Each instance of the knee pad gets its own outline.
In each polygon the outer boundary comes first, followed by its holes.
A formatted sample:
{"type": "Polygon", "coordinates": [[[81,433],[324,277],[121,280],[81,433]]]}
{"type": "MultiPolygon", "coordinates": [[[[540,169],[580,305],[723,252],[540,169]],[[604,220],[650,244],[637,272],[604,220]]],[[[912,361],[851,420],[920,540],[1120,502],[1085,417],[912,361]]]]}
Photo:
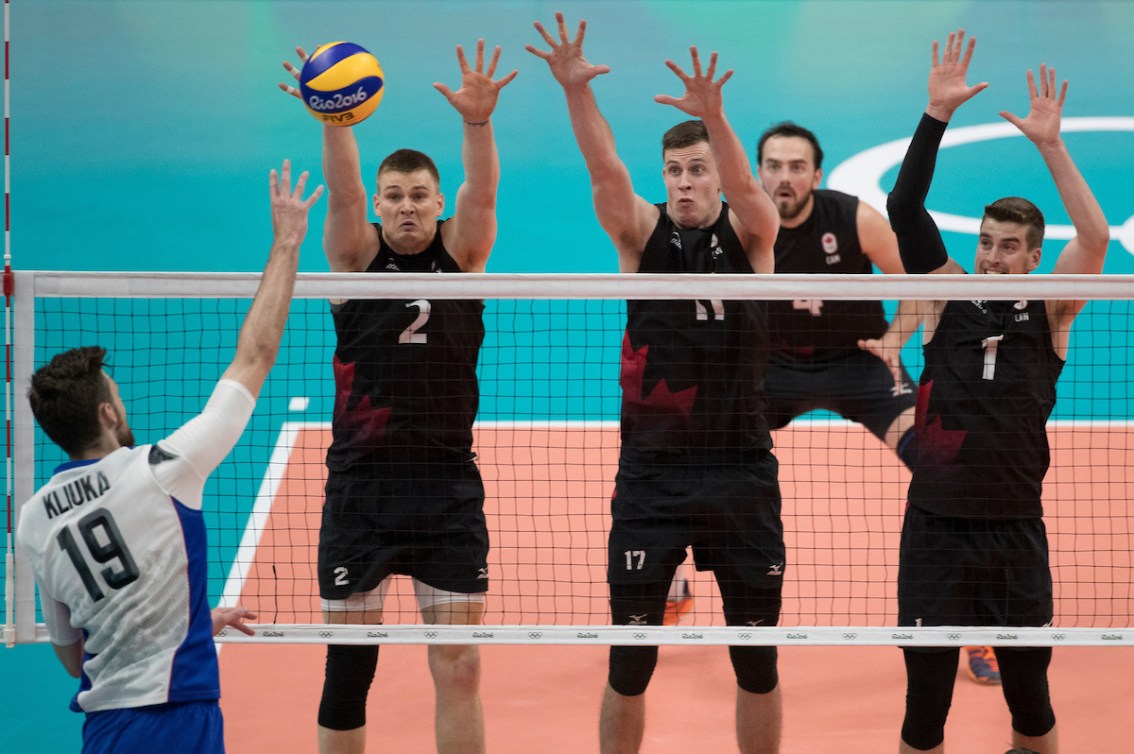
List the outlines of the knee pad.
{"type": "Polygon", "coordinates": [[[738,686],[745,691],[756,694],[766,694],[774,690],[778,684],[778,672],[777,667],[778,655],[777,648],[773,646],[729,646],[730,659],[736,675],[738,686]]]}
{"type": "Polygon", "coordinates": [[[1051,731],[1056,722],[1050,699],[1047,671],[1052,654],[1051,647],[1028,649],[1011,649],[997,647],[996,652],[1001,671],[1002,689],[1012,717],[1012,726],[1015,731],[1030,737],[1040,737],[1051,731]]]}
{"type": "Polygon", "coordinates": [[[366,702],[369,689],[375,673],[379,649],[378,645],[328,645],[324,686],[318,714],[318,725],[333,730],[351,730],[364,726],[366,721],[366,702]]]}
{"type": "Polygon", "coordinates": [[[621,646],[610,646],[608,681],[612,689],[623,696],[636,696],[644,693],[649,683],[657,663],[658,647],[654,646],[633,647],[621,646]]]}
{"type": "Polygon", "coordinates": [[[959,648],[946,651],[926,651],[904,650],[907,679],[906,710],[901,733],[902,740],[915,749],[930,750],[944,742],[944,726],[950,709],[959,655],[959,648]]]}

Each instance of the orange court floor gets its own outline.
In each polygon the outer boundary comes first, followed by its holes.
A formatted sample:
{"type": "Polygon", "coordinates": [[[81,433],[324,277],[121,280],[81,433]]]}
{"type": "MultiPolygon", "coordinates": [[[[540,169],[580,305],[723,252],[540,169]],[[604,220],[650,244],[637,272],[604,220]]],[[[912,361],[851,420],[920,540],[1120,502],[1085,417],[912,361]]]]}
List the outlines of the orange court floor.
{"type": "MultiPolygon", "coordinates": [[[[492,549],[486,624],[605,624],[606,511],[616,462],[617,429],[607,426],[596,429],[494,427],[477,431],[492,549]]],[[[776,433],[789,560],[783,625],[892,625],[897,611],[893,593],[906,473],[889,452],[858,426],[798,424],[776,433]]],[[[1131,526],[1126,492],[1130,437],[1125,430],[1087,425],[1052,430],[1053,462],[1044,490],[1057,594],[1057,626],[1131,626],[1131,526]]],[[[896,751],[903,712],[904,671],[900,649],[893,647],[781,647],[780,675],[784,701],[783,754],[865,754],[896,751]]],[[[607,649],[601,646],[482,646],[482,688],[488,752],[596,752],[598,705],[605,682],[607,649]]],[[[314,570],[327,431],[321,425],[292,434],[285,467],[254,549],[239,594],[267,623],[319,622],[314,570]]],[[[315,752],[315,719],[322,687],[323,646],[231,644],[221,651],[222,701],[229,752],[315,752]]],[[[644,752],[737,752],[734,729],[735,682],[725,647],[664,646],[648,693],[644,752]]],[[[1134,722],[1128,711],[1133,690],[1134,652],[1129,648],[1057,648],[1049,674],[1063,753],[1120,754],[1134,750],[1134,722]]],[[[375,752],[433,751],[433,695],[424,646],[384,645],[368,704],[368,750],[375,752]]],[[[971,683],[960,668],[946,735],[947,751],[964,754],[1002,754],[1011,747],[1009,716],[999,688],[971,683]]],[[[709,574],[690,571],[696,602],[691,625],[719,625],[719,597],[709,574]]],[[[398,579],[387,601],[387,623],[416,622],[416,608],[406,579],[398,579]]]]}

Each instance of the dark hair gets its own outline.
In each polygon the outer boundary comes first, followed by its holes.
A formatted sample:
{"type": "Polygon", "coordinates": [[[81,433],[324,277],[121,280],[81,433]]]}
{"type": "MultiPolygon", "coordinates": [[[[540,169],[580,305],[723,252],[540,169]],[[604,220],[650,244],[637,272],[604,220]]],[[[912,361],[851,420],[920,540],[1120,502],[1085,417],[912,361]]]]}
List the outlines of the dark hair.
{"type": "Polygon", "coordinates": [[[709,136],[703,122],[699,120],[690,120],[678,124],[666,131],[662,139],[662,149],[663,159],[667,151],[687,147],[699,143],[709,143],[709,136]]]}
{"type": "Polygon", "coordinates": [[[791,121],[785,121],[776,124],[767,129],[759,138],[757,146],[757,164],[762,164],[762,155],[764,146],[768,139],[775,137],[797,137],[802,138],[809,142],[813,148],[814,162],[814,169],[820,169],[822,165],[823,153],[817,138],[813,132],[791,121]]]}
{"type": "Polygon", "coordinates": [[[384,173],[391,172],[411,173],[420,170],[425,170],[431,174],[439,186],[440,182],[438,169],[432,159],[427,155],[419,151],[410,149],[399,149],[387,156],[380,164],[377,175],[379,180],[384,173]]]}
{"type": "Polygon", "coordinates": [[[984,208],[984,215],[982,219],[987,218],[1000,222],[1011,222],[1026,226],[1026,240],[1029,250],[1041,247],[1043,241],[1045,225],[1042,213],[1031,201],[1018,197],[1006,197],[997,200],[984,208]]]}
{"type": "Polygon", "coordinates": [[[98,442],[101,430],[98,414],[100,404],[112,402],[109,383],[103,372],[106,349],[98,346],[89,346],[74,349],[58,354],[46,365],[37,370],[32,377],[28,397],[35,418],[46,434],[70,456],[75,457],[98,442]]]}

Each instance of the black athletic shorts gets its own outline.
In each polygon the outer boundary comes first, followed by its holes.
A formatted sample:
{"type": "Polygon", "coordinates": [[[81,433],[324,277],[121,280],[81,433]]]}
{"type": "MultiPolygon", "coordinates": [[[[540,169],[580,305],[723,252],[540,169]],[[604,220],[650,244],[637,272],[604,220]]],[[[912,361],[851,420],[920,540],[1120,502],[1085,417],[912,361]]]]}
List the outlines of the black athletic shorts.
{"type": "Polygon", "coordinates": [[[884,440],[887,431],[898,416],[916,404],[916,392],[914,384],[903,364],[902,371],[903,386],[899,391],[889,369],[883,361],[869,352],[857,350],[829,360],[813,361],[793,361],[773,356],[769,362],[765,380],[765,389],[768,405],[765,415],[771,429],[780,429],[800,415],[816,410],[828,410],[863,425],[878,438],[884,440]]]}
{"type": "Polygon", "coordinates": [[[340,601],[354,594],[370,591],[391,574],[406,574],[436,589],[461,593],[480,593],[488,590],[487,556],[489,545],[484,510],[484,488],[477,466],[472,461],[442,465],[429,463],[375,464],[356,468],[349,473],[329,472],[318,547],[318,577],[321,598],[340,601]]]}
{"type": "Polygon", "coordinates": [[[612,526],[608,541],[608,580],[613,589],[616,585],[668,584],[677,565],[684,560],[686,546],[692,546],[696,570],[713,571],[718,581],[729,578],[752,589],[768,590],[778,596],[783,580],[785,557],[777,460],[770,451],[757,451],[755,460],[737,464],[688,463],[678,460],[665,464],[620,463],[612,505],[612,526]]]}
{"type": "Polygon", "coordinates": [[[901,536],[898,583],[899,626],[1006,626],[1036,627],[1049,625],[1053,619],[1053,594],[1046,533],[1043,519],[1004,519],[943,517],[909,506],[906,513],[901,536]]]}

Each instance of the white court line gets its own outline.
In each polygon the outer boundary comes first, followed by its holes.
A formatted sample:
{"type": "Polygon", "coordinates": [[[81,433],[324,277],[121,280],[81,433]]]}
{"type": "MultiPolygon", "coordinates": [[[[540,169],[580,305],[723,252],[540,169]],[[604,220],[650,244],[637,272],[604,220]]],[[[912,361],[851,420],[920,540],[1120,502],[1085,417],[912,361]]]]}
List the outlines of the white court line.
{"type": "Polygon", "coordinates": [[[327,423],[285,422],[281,427],[279,436],[270,458],[228,576],[218,607],[229,607],[237,605],[265,526],[270,516],[272,506],[285,473],[300,430],[313,426],[331,426],[327,423]]]}

